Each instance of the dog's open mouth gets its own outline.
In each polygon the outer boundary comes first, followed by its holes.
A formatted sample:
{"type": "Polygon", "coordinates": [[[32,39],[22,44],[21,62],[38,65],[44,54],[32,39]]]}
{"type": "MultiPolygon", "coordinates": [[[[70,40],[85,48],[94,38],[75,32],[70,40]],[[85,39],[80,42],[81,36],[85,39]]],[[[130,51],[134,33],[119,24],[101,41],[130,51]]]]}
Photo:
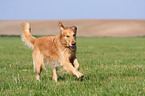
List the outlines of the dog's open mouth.
{"type": "Polygon", "coordinates": [[[76,48],[76,45],[70,45],[70,49],[73,50],[77,49],[76,48]]]}

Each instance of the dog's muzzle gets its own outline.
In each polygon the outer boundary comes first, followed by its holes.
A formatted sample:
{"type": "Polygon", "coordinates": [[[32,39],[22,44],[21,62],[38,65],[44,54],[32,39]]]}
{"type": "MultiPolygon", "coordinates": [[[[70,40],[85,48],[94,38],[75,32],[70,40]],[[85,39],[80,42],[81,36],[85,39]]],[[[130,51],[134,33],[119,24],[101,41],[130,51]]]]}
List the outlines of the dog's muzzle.
{"type": "Polygon", "coordinates": [[[76,42],[73,42],[70,46],[71,50],[75,50],[76,48],[76,42]]]}

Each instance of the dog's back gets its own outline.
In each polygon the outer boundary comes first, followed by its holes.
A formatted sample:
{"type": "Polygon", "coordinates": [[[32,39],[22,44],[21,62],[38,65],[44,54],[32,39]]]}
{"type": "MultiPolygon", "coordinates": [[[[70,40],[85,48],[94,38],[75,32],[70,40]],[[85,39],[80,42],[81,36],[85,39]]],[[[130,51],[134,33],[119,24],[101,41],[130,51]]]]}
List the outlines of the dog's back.
{"type": "Polygon", "coordinates": [[[33,53],[36,49],[38,52],[38,48],[39,50],[44,57],[44,59],[48,61],[48,60],[51,61],[57,61],[59,58],[59,54],[60,56],[59,51],[61,46],[59,46],[59,42],[57,34],[56,36],[44,36],[37,39],[35,43],[33,53]]]}

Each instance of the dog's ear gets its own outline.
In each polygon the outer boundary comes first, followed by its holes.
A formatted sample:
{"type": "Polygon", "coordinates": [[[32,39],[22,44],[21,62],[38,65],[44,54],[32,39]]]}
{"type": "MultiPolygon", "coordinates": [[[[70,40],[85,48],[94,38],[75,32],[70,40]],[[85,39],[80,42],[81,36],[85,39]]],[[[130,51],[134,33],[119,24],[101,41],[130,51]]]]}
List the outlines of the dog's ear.
{"type": "Polygon", "coordinates": [[[76,34],[77,30],[77,27],[76,26],[72,26],[72,28],[75,32],[76,34]]]}
{"type": "Polygon", "coordinates": [[[63,24],[61,23],[63,22],[59,22],[59,24],[58,24],[61,30],[65,29],[64,28],[63,24]]]}
{"type": "Polygon", "coordinates": [[[72,29],[77,30],[77,27],[76,26],[72,26],[72,29]]]}

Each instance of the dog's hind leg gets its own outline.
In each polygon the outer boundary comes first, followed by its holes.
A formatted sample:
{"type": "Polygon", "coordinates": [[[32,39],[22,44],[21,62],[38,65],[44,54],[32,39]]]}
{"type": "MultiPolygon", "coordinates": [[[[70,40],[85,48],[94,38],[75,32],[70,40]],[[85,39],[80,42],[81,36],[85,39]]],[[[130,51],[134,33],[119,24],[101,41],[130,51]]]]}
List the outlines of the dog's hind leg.
{"type": "Polygon", "coordinates": [[[35,72],[36,77],[37,78],[35,79],[40,81],[40,74],[43,68],[42,69],[43,65],[43,57],[38,50],[36,51],[33,50],[33,63],[35,64],[34,67],[36,69],[34,69],[36,73],[35,72]]]}
{"type": "Polygon", "coordinates": [[[53,78],[57,83],[57,77],[56,68],[54,68],[53,71],[53,78]]]}

